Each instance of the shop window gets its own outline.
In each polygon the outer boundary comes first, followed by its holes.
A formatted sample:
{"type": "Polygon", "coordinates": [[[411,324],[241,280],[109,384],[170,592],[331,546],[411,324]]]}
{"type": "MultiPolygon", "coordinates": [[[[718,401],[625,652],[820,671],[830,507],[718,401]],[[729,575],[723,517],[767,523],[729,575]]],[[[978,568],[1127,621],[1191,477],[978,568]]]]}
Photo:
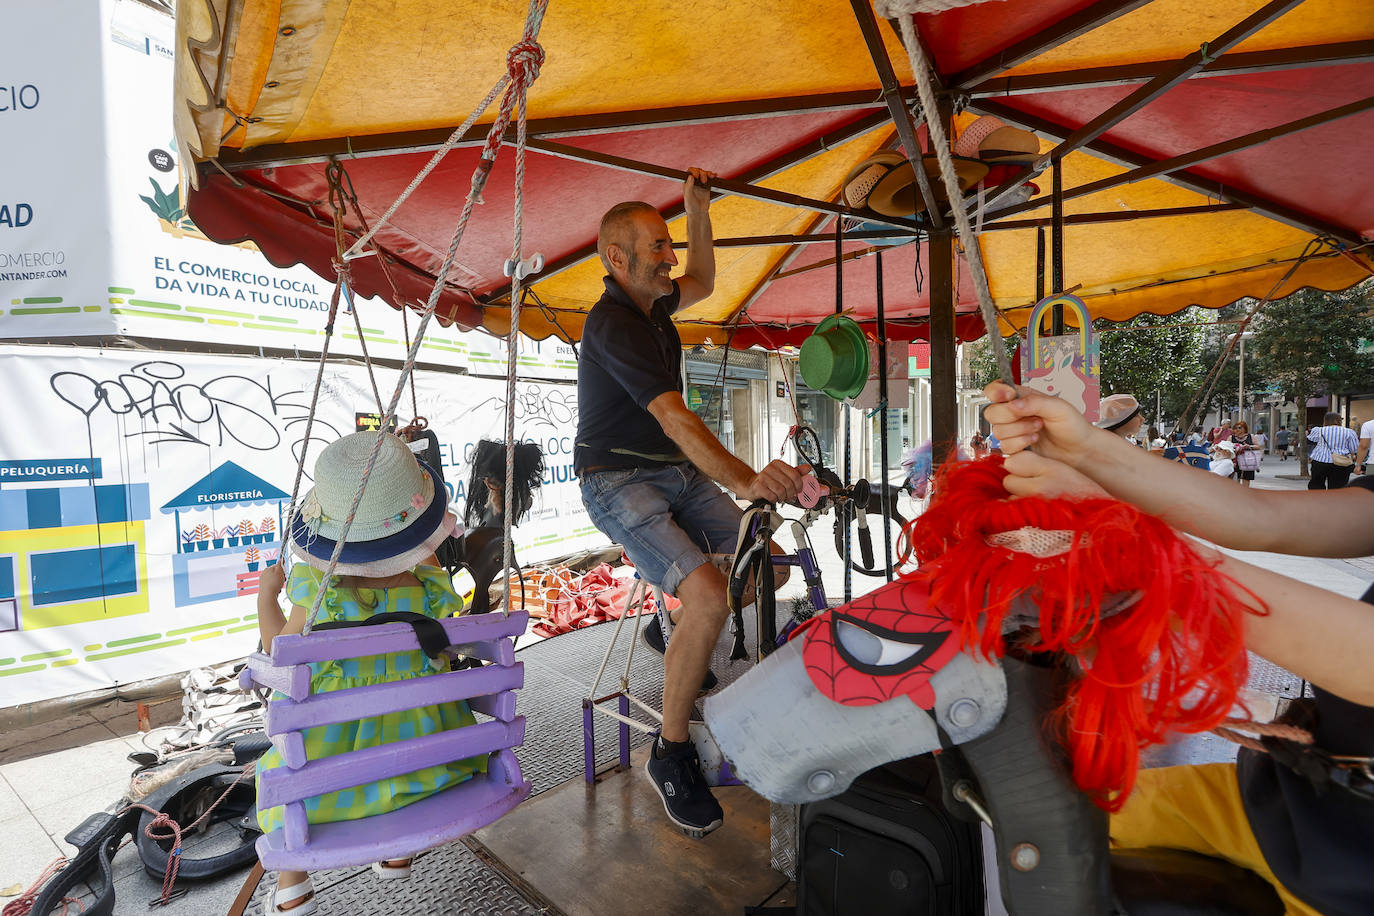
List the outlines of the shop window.
{"type": "Polygon", "coordinates": [[[121,544],[30,554],[31,598],[33,606],[54,605],[98,598],[138,593],[139,587],[135,544],[121,544]]]}

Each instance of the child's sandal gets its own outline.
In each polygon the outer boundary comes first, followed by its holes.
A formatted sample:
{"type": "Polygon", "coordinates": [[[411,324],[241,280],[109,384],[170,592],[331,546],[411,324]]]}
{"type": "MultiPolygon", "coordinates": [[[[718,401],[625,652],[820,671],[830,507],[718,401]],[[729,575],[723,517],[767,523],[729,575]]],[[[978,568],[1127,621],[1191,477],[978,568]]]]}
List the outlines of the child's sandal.
{"type": "Polygon", "coordinates": [[[373,872],[380,878],[384,880],[392,880],[410,878],[413,859],[397,859],[374,862],[371,867],[373,872]]]}
{"type": "Polygon", "coordinates": [[[278,916],[309,916],[315,912],[317,907],[312,882],[308,879],[290,888],[277,887],[272,896],[268,913],[278,916]]]}

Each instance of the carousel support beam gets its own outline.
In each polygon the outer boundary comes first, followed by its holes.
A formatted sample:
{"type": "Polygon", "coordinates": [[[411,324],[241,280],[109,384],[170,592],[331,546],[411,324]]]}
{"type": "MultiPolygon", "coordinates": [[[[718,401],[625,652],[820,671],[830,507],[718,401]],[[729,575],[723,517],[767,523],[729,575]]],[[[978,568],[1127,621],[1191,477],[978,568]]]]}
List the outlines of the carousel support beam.
{"type": "Polygon", "coordinates": [[[1304,0],[1272,0],[1263,7],[1200,48],[1180,60],[1087,123],[1076,129],[1050,152],[1050,157],[1057,162],[1069,153],[1094,140],[1202,69],[1212,60],[1226,52],[1301,4],[1304,0]]]}
{"type": "Polygon", "coordinates": [[[937,230],[943,228],[943,218],[921,161],[922,149],[916,138],[911,120],[869,0],[851,0],[851,6],[883,89],[883,97],[908,160],[912,165],[919,190],[933,225],[937,230]]]}
{"type": "MultiPolygon", "coordinates": [[[[651,129],[722,123],[747,119],[807,115],[830,111],[883,110],[883,102],[872,89],[842,92],[582,115],[528,119],[527,128],[530,137],[553,139],[651,129]]],[[[264,145],[245,150],[222,148],[217,161],[229,172],[325,162],[334,157],[351,159],[412,153],[431,153],[443,146],[456,125],[437,128],[264,145]]],[[[457,142],[461,148],[484,144],[489,124],[478,124],[457,142]]],[[[902,90],[905,97],[914,97],[914,89],[908,87],[902,90]]]]}
{"type": "Polygon", "coordinates": [[[1150,0],[1103,0],[1056,22],[1050,27],[991,55],[947,78],[949,85],[958,88],[971,86],[1064,44],[1146,4],[1150,0]]]}
{"type": "MultiPolygon", "coordinates": [[[[1242,204],[1226,203],[1226,204],[1140,210],[1113,211],[1066,215],[1063,219],[1064,225],[1076,225],[1097,224],[1159,218],[1200,215],[1250,209],[1242,204]]],[[[983,232],[1044,228],[1050,225],[1051,218],[1042,218],[985,222],[983,232]]],[[[1043,298],[1043,293],[1036,299],[1043,298]]],[[[1040,207],[1046,206],[1042,201],[1040,207]]]]}
{"type": "MultiPolygon", "coordinates": [[[[688,173],[683,170],[549,141],[532,139],[527,142],[527,149],[546,155],[604,166],[610,168],[685,183],[688,173]]],[[[736,180],[717,178],[711,182],[711,190],[763,202],[810,210],[816,212],[845,215],[851,212],[847,206],[759,186],[736,180]]],[[[920,227],[914,220],[871,214],[864,214],[867,221],[895,227],[915,230],[920,227]]]]}
{"type": "MultiPolygon", "coordinates": [[[[1374,109],[1374,98],[1367,98],[1277,126],[1254,132],[1174,157],[1149,163],[1121,174],[1064,190],[1063,199],[1067,200],[1178,171],[1260,145],[1274,139],[1293,134],[1374,109]]],[[[1041,208],[1043,203],[1033,201],[1007,208],[998,214],[1008,216],[1041,208]]]]}
{"type": "MultiPolygon", "coordinates": [[[[1356,231],[1323,220],[1263,196],[1237,190],[1225,184],[1185,171],[1177,171],[1158,176],[1163,180],[1213,199],[1237,204],[1272,219],[1315,235],[1331,237],[1352,246],[1364,245],[1364,241],[1356,231]]],[[[1015,108],[981,99],[976,106],[980,113],[995,115],[1007,123],[1055,138],[1068,136],[1071,128],[1020,111],[1015,108]]],[[[1098,157],[1122,166],[1137,167],[1149,165],[1156,161],[1147,156],[1099,139],[1085,145],[1084,149],[1098,157]]]]}
{"type": "MultiPolygon", "coordinates": [[[[738,180],[750,183],[764,180],[790,168],[810,160],[831,150],[836,146],[862,135],[887,122],[887,113],[881,110],[872,112],[824,136],[788,151],[742,174],[738,180]]],[[[537,279],[546,279],[573,267],[596,255],[596,245],[594,241],[547,263],[537,279]]],[[[481,297],[483,304],[491,304],[509,296],[511,289],[510,285],[506,284],[481,297]]],[[[670,222],[684,215],[685,207],[680,203],[662,212],[664,220],[670,222]]]]}
{"type": "Polygon", "coordinates": [[[958,426],[956,385],[957,341],[955,331],[954,249],[952,231],[931,232],[928,247],[929,294],[931,423],[934,463],[937,467],[946,460],[957,456],[958,426]]]}
{"type": "MultiPolygon", "coordinates": [[[[1162,68],[1173,62],[1149,62],[1074,70],[1000,77],[986,80],[963,91],[970,99],[1001,98],[1026,94],[1089,89],[1143,83],[1158,76],[1162,68]]],[[[1190,79],[1220,76],[1230,76],[1374,61],[1374,39],[1252,52],[1234,52],[1207,64],[1190,79]]]]}
{"type": "MultiPolygon", "coordinates": [[[[833,242],[833,237],[813,234],[783,234],[778,235],[752,236],[716,239],[712,242],[715,248],[793,246],[833,242]]],[[[913,230],[892,229],[848,232],[845,236],[846,240],[863,241],[877,241],[910,242],[919,237],[919,233],[913,230]]],[[[685,241],[674,241],[671,246],[676,249],[685,249],[689,244],[685,241]]],[[[827,220],[830,218],[822,215],[820,220],[827,220]]]]}
{"type": "MultiPolygon", "coordinates": [[[[1074,129],[1040,160],[1056,163],[1076,150],[1087,146],[1102,135],[1201,70],[1207,64],[1299,5],[1304,0],[1272,0],[1268,4],[1210,42],[1204,42],[1200,48],[1164,69],[1155,77],[1088,122],[1074,129]]],[[[1035,167],[1027,166],[987,194],[986,206],[993,210],[1031,176],[1035,167]]]]}

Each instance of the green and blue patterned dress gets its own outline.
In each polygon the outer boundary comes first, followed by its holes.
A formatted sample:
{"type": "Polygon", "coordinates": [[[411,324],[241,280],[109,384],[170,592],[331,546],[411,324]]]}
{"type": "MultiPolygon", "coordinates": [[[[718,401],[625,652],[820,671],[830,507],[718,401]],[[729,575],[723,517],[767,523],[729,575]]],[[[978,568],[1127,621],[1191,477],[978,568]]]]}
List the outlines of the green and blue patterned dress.
{"type": "MultiPolygon", "coordinates": [[[[486,755],[416,770],[404,775],[306,799],[304,803],[309,823],[325,823],[356,819],[399,809],[464,781],[487,769],[486,755]]],[[[304,736],[306,759],[313,760],[475,724],[475,719],[467,703],[461,702],[426,706],[370,718],[306,729],[304,736]]],[[[422,585],[381,589],[328,587],[317,621],[361,621],[381,612],[414,612],[438,619],[454,615],[463,607],[445,571],[422,565],[411,571],[422,585]]],[[[312,663],[311,694],[368,685],[401,681],[436,673],[421,651],[312,663]]],[[[294,564],[286,589],[291,603],[308,608],[313,607],[323,573],[303,563],[294,564]]],[[[277,807],[258,812],[259,825],[266,833],[282,825],[283,808],[277,807]]],[[[284,765],[275,746],[258,760],[257,773],[284,765]]]]}

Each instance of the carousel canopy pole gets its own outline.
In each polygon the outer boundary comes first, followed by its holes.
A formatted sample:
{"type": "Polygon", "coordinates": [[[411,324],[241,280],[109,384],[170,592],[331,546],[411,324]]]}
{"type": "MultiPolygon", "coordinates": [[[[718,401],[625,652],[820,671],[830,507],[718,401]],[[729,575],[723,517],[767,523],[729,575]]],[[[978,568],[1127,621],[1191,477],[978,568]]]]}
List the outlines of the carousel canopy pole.
{"type": "Polygon", "coordinates": [[[931,425],[934,462],[936,466],[957,455],[958,429],[955,386],[957,341],[955,331],[955,298],[953,265],[954,251],[952,231],[930,232],[928,251],[930,354],[931,425]]]}
{"type": "Polygon", "coordinates": [[[892,546],[890,525],[892,508],[888,495],[888,457],[889,453],[888,406],[889,389],[887,374],[887,355],[888,351],[886,334],[882,259],[880,251],[875,257],[876,303],[876,324],[878,339],[878,363],[880,442],[880,477],[881,511],[883,522],[884,552],[886,577],[890,583],[893,578],[892,546]]]}
{"type": "MultiPolygon", "coordinates": [[[[1053,164],[1052,193],[1052,218],[1051,237],[1052,293],[1057,295],[1063,292],[1064,287],[1063,264],[1063,242],[1064,228],[1062,171],[1062,162],[1057,161],[1053,164]]],[[[1057,303],[1051,307],[1052,336],[1061,336],[1065,333],[1063,306],[1057,303]]]]}

